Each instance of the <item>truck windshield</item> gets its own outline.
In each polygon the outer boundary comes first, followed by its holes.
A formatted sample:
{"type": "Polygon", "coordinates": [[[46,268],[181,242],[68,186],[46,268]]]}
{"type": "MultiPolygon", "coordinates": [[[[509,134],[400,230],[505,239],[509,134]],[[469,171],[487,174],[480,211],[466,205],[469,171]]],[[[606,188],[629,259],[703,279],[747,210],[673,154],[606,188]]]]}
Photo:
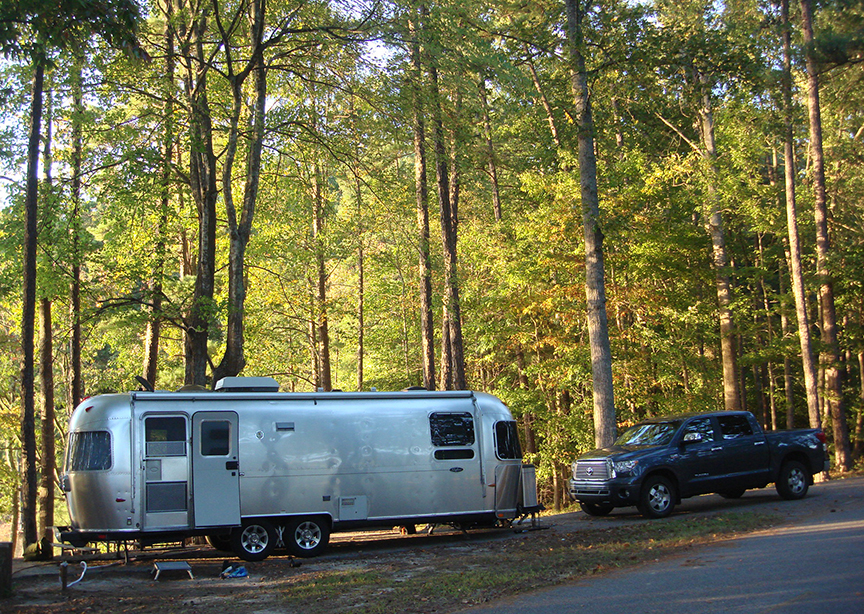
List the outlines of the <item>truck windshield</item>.
{"type": "Polygon", "coordinates": [[[679,420],[672,422],[664,422],[637,424],[630,428],[621,435],[616,442],[616,445],[623,446],[659,446],[669,444],[681,423],[679,420]]]}

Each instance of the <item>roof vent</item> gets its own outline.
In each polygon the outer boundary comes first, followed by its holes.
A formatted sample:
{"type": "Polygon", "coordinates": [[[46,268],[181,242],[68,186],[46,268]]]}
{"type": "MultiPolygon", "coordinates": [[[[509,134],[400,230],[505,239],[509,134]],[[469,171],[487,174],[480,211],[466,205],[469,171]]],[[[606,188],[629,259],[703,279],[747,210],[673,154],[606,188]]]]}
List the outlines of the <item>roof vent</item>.
{"type": "Polygon", "coordinates": [[[279,391],[279,384],[274,378],[268,377],[226,377],[219,380],[215,387],[215,391],[220,392],[237,392],[260,393],[270,393],[279,391]]]}

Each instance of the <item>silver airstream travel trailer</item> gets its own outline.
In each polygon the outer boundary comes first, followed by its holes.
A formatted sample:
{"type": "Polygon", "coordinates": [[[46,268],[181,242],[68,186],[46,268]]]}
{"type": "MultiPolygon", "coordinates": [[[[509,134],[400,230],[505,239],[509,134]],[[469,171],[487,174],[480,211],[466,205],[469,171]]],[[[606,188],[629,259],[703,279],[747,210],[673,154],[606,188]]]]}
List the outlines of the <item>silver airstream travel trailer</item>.
{"type": "Polygon", "coordinates": [[[415,391],[347,393],[279,393],[275,379],[236,377],[220,381],[215,392],[137,392],[96,396],[81,403],[71,417],[63,483],[72,525],[59,530],[61,539],[77,546],[94,541],[164,542],[204,534],[211,544],[248,560],[261,560],[283,545],[297,556],[313,556],[326,547],[331,532],[378,526],[408,526],[418,523],[447,523],[462,527],[500,524],[537,509],[534,466],[523,465],[515,421],[506,406],[492,395],[468,391],[444,392],[415,391]]]}

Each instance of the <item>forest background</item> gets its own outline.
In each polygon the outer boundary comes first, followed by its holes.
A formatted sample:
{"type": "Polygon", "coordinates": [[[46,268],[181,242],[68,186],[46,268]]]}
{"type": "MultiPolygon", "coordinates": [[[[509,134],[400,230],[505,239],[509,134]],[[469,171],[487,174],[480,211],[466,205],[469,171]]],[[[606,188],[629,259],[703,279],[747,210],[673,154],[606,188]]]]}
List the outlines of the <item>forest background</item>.
{"type": "Polygon", "coordinates": [[[782,1],[471,1],[62,0],[53,7],[3,0],[0,33],[4,46],[0,162],[4,169],[0,215],[0,514],[33,545],[45,527],[63,521],[56,481],[70,412],[84,396],[139,388],[138,376],[159,389],[208,386],[227,374],[273,376],[284,390],[391,390],[414,386],[484,390],[503,398],[520,422],[526,460],[538,465],[542,499],[548,506],[563,506],[569,461],[610,437],[598,420],[622,427],[650,415],[730,408],[750,409],[767,428],[824,426],[840,471],[861,457],[864,355],[864,86],[864,4],[860,0],[782,1]],[[598,370],[608,369],[614,396],[598,400],[598,370]],[[605,367],[597,358],[597,330],[609,347],[605,367]]]}

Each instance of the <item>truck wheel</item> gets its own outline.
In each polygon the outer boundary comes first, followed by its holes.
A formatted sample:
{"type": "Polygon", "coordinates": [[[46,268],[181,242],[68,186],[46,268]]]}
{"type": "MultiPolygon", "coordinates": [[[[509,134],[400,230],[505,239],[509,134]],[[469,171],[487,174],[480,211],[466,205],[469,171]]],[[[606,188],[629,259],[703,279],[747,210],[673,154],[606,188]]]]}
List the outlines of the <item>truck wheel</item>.
{"type": "Polygon", "coordinates": [[[305,517],[296,519],[289,523],[284,538],[289,551],[296,556],[306,558],[317,556],[325,549],[329,541],[329,528],[325,520],[319,517],[305,517]]]}
{"type": "Polygon", "coordinates": [[[243,522],[242,526],[231,533],[231,541],[232,549],[239,558],[248,561],[261,561],[268,557],[274,548],[277,540],[277,535],[273,524],[263,519],[253,519],[243,522]]]}
{"type": "Polygon", "coordinates": [[[598,504],[587,502],[580,502],[581,509],[588,515],[596,517],[602,517],[608,515],[614,508],[614,506],[606,504],[598,504]]]}
{"type": "Polygon", "coordinates": [[[783,499],[792,500],[800,499],[806,496],[809,488],[808,474],[804,465],[797,461],[792,460],[786,462],[782,465],[775,485],[778,493],[783,499]]]}
{"type": "Polygon", "coordinates": [[[659,475],[655,476],[649,476],[645,481],[643,485],[638,506],[639,511],[644,517],[653,519],[662,518],[670,515],[675,505],[675,496],[674,487],[669,480],[659,475]]]}

